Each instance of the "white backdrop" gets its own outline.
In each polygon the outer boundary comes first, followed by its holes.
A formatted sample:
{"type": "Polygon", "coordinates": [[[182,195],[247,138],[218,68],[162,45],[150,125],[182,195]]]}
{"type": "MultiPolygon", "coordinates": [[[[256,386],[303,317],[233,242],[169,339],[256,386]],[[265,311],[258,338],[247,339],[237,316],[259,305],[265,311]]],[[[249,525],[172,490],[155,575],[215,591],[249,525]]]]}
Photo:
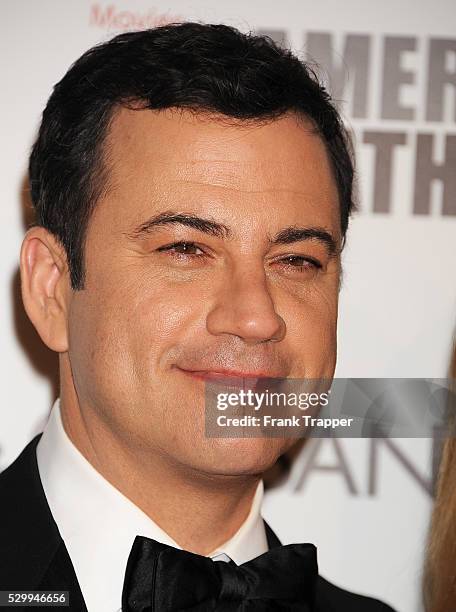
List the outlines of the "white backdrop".
{"type": "MultiPolygon", "coordinates": [[[[2,105],[1,268],[2,408],[0,412],[0,467],[6,467],[43,424],[56,391],[56,359],[42,345],[21,310],[17,269],[21,240],[29,213],[24,189],[27,159],[41,113],[52,87],[82,51],[122,30],[149,27],[162,22],[190,19],[231,24],[245,30],[265,31],[324,64],[326,78],[336,97],[347,102],[341,107],[356,136],[360,182],[361,211],[352,222],[344,258],[345,270],[340,312],[338,377],[444,377],[447,373],[455,319],[456,291],[454,269],[456,247],[456,10],[453,0],[384,0],[378,5],[359,0],[289,0],[273,1],[209,0],[125,0],[116,2],[3,0],[0,5],[3,27],[1,42],[2,105]]],[[[420,573],[431,500],[432,440],[392,440],[392,445],[368,440],[309,441],[283,484],[267,493],[264,515],[284,542],[312,541],[318,546],[320,573],[341,586],[380,597],[401,612],[420,612],[420,573]]]]}

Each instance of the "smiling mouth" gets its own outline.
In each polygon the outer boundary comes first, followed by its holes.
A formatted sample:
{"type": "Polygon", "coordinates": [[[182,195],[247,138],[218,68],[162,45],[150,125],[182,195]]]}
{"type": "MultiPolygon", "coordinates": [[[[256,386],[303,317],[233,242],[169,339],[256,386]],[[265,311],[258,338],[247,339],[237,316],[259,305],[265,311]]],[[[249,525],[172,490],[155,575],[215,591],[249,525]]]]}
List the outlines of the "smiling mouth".
{"type": "Polygon", "coordinates": [[[284,375],[279,376],[274,373],[257,372],[236,370],[193,370],[181,368],[176,366],[177,369],[184,374],[194,379],[210,383],[222,385],[228,387],[253,389],[261,386],[265,386],[269,383],[276,383],[286,379],[284,375]]]}

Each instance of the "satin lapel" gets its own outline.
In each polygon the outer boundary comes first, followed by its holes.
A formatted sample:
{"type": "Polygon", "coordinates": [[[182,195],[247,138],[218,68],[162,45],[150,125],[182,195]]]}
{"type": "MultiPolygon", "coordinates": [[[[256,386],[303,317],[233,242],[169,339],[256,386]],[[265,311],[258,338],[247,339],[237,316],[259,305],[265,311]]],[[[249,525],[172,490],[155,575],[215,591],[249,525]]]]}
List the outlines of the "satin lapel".
{"type": "Polygon", "coordinates": [[[25,448],[13,464],[0,474],[0,497],[2,504],[0,511],[0,545],[2,560],[7,562],[0,564],[0,583],[2,589],[43,590],[70,590],[70,610],[81,612],[87,611],[72,563],[52,515],[40,479],[36,456],[36,447],[41,436],[39,433],[25,448]]]}
{"type": "MultiPolygon", "coordinates": [[[[316,605],[316,597],[318,597],[317,593],[320,580],[319,576],[316,577],[314,596],[313,594],[311,600],[313,601],[309,601],[305,609],[309,612],[337,612],[332,608],[321,608],[316,605]]],[[[266,536],[269,549],[277,547],[282,545],[280,541],[277,536],[265,520],[263,519],[264,524],[266,532],[266,536]]]]}
{"type": "Polygon", "coordinates": [[[280,541],[274,532],[265,520],[263,519],[264,524],[265,528],[267,541],[269,549],[281,546],[281,542],[280,541]]]}
{"type": "Polygon", "coordinates": [[[79,584],[77,580],[75,572],[63,540],[62,539],[60,544],[56,551],[56,553],[44,574],[40,582],[35,588],[36,590],[55,591],[69,591],[69,609],[79,612],[87,612],[87,610],[79,584]]]}

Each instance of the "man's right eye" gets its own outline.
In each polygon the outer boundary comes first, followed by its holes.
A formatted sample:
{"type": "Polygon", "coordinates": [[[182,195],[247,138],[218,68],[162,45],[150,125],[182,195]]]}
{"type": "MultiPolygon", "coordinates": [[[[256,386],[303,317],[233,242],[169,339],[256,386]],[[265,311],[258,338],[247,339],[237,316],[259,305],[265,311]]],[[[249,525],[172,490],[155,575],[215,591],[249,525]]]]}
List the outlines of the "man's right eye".
{"type": "Polygon", "coordinates": [[[178,255],[186,255],[192,257],[200,257],[205,255],[204,251],[193,242],[181,241],[162,246],[157,249],[160,252],[169,252],[174,253],[178,255]]]}

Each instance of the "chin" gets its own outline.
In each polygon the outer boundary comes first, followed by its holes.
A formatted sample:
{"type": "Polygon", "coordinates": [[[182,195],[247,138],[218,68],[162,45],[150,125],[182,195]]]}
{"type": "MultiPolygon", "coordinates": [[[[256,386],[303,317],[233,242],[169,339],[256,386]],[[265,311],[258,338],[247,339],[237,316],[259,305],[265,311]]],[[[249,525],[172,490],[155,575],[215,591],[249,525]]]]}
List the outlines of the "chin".
{"type": "Polygon", "coordinates": [[[277,438],[226,438],[222,439],[213,439],[211,446],[211,459],[210,463],[206,461],[206,468],[209,473],[235,476],[239,475],[257,475],[267,471],[288,448],[293,444],[294,440],[277,438]]]}

